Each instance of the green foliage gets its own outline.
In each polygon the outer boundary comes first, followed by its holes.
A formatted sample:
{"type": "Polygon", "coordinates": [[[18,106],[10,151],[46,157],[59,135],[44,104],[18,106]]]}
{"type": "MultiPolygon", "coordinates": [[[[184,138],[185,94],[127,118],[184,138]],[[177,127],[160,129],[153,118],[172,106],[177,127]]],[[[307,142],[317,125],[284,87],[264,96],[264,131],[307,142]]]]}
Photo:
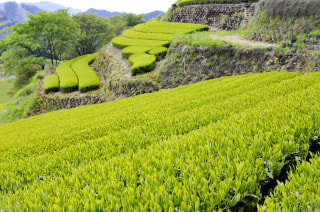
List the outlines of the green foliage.
{"type": "Polygon", "coordinates": [[[134,26],[145,22],[144,19],[144,15],[136,15],[132,13],[128,13],[130,14],[126,14],[122,15],[121,19],[127,23],[125,24],[129,27],[133,27],[134,26]]]}
{"type": "Polygon", "coordinates": [[[113,16],[109,18],[110,24],[111,22],[112,29],[116,36],[117,36],[121,35],[123,31],[127,28],[126,26],[126,22],[124,22],[120,16],[113,16]]]}
{"type": "Polygon", "coordinates": [[[177,28],[173,26],[174,27],[164,27],[150,26],[146,24],[138,24],[140,25],[136,25],[134,28],[135,31],[147,33],[159,33],[170,34],[172,35],[178,33],[191,33],[196,31],[196,30],[188,28],[177,28]]]}
{"type": "Polygon", "coordinates": [[[154,55],[150,55],[142,53],[138,54],[130,55],[129,60],[132,66],[131,69],[131,75],[134,76],[140,74],[141,74],[152,71],[155,68],[156,64],[156,56],[154,55]]]}
{"type": "Polygon", "coordinates": [[[85,92],[98,89],[100,84],[99,78],[93,71],[90,67],[89,65],[96,57],[98,53],[93,53],[95,54],[85,55],[80,57],[73,63],[72,63],[71,67],[76,74],[78,78],[79,82],[79,89],[81,92],[85,92]]]}
{"type": "MultiPolygon", "coordinates": [[[[10,122],[27,117],[29,112],[33,106],[36,100],[36,94],[35,92],[38,87],[39,83],[43,76],[43,72],[38,72],[38,74],[37,74],[31,78],[30,83],[24,86],[19,90],[17,91],[3,108],[0,114],[0,124],[10,122]]],[[[1,202],[1,197],[0,200],[1,202]]]]}
{"type": "Polygon", "coordinates": [[[260,46],[251,46],[242,44],[234,43],[229,41],[225,41],[216,39],[212,39],[211,34],[212,36],[212,33],[206,32],[201,32],[199,33],[190,34],[186,35],[181,33],[176,35],[173,40],[176,42],[189,45],[192,46],[213,46],[211,47],[219,46],[230,45],[242,48],[254,48],[269,49],[272,47],[260,46]]]}
{"type": "MultiPolygon", "coordinates": [[[[0,183],[1,187],[0,196],[4,211],[48,211],[52,210],[67,211],[118,211],[122,210],[135,211],[220,211],[224,210],[237,211],[247,211],[241,206],[246,203],[254,209],[257,200],[262,197],[259,184],[277,176],[285,163],[284,155],[297,154],[303,161],[306,157],[310,140],[314,137],[320,124],[319,87],[320,73],[305,74],[272,72],[274,73],[250,74],[233,77],[226,77],[150,94],[143,95],[102,104],[53,112],[12,123],[0,126],[0,183]]],[[[306,183],[299,181],[299,187],[310,186],[311,191],[316,191],[317,185],[318,167],[314,166],[313,172],[306,172],[306,183]]]]}
{"type": "Polygon", "coordinates": [[[154,55],[156,56],[156,60],[159,61],[165,57],[168,50],[167,48],[163,47],[155,47],[157,48],[153,48],[147,52],[149,53],[147,54],[154,55]]]}
{"type": "Polygon", "coordinates": [[[78,24],[81,31],[78,40],[77,44],[75,46],[75,51],[77,56],[80,56],[97,52],[100,48],[111,40],[115,36],[109,19],[105,18],[101,16],[98,18],[96,14],[88,13],[83,13],[72,16],[72,19],[78,24]]]}
{"type": "Polygon", "coordinates": [[[59,91],[60,86],[59,83],[59,77],[56,75],[49,75],[51,76],[47,76],[43,81],[43,88],[45,93],[48,94],[50,92],[55,92],[59,91]]]}
{"type": "Polygon", "coordinates": [[[130,38],[139,39],[154,40],[167,41],[171,41],[171,40],[173,36],[172,34],[156,33],[145,33],[136,31],[132,29],[124,31],[122,35],[125,37],[130,38]]]}
{"type": "Polygon", "coordinates": [[[79,87],[78,86],[79,83],[78,78],[74,71],[72,70],[71,65],[80,59],[80,57],[78,57],[76,58],[62,63],[56,68],[56,72],[59,77],[60,85],[60,90],[63,92],[72,92],[78,90],[79,87]]]}
{"type": "MultiPolygon", "coordinates": [[[[125,31],[122,36],[113,39],[112,42],[113,46],[120,48],[125,48],[122,52],[123,57],[127,58],[131,55],[149,52],[147,53],[155,57],[157,61],[158,61],[165,57],[167,50],[171,42],[172,37],[177,33],[181,32],[186,33],[198,31],[208,30],[210,28],[208,26],[197,24],[175,23],[170,23],[153,20],[143,24],[137,25],[132,29],[125,31]]],[[[132,76],[143,73],[148,72],[154,69],[155,65],[153,61],[153,57],[149,57],[145,54],[141,54],[144,56],[140,56],[139,62],[135,62],[135,65],[131,68],[131,72],[132,76]],[[144,63],[147,67],[141,67],[144,63]]]]}
{"type": "Polygon", "coordinates": [[[258,2],[256,6],[255,13],[249,24],[241,33],[244,37],[252,40],[256,40],[268,42],[279,42],[299,36],[299,35],[308,34],[311,32],[320,28],[320,20],[319,22],[320,13],[318,9],[320,6],[320,1],[314,0],[303,1],[297,0],[264,0],[258,2]]]}
{"type": "Polygon", "coordinates": [[[258,207],[258,211],[276,211],[280,210],[285,211],[319,211],[320,207],[320,175],[318,170],[320,169],[320,155],[316,155],[308,162],[305,161],[301,162],[297,161],[298,164],[295,170],[290,172],[288,177],[289,179],[285,184],[279,182],[275,189],[269,197],[267,197],[264,204],[258,207]]]}
{"type": "Polygon", "coordinates": [[[153,48],[153,47],[136,46],[130,46],[128,47],[127,47],[123,49],[122,50],[122,56],[125,58],[127,58],[134,54],[141,53],[145,53],[149,51],[149,50],[153,48]]]}
{"type": "Polygon", "coordinates": [[[122,49],[123,48],[130,46],[146,46],[153,47],[162,46],[169,47],[170,43],[170,41],[165,41],[151,40],[137,39],[127,38],[123,36],[121,36],[114,38],[112,41],[113,46],[117,47],[122,49]]]}
{"type": "Polygon", "coordinates": [[[8,81],[0,81],[0,104],[6,103],[10,98],[9,92],[10,92],[12,84],[8,81]]]}
{"type": "MultiPolygon", "coordinates": [[[[195,31],[207,31],[209,30],[209,26],[205,25],[198,24],[186,23],[182,23],[168,22],[164,22],[153,20],[146,23],[147,26],[156,27],[161,27],[168,28],[166,27],[175,28],[180,28],[177,30],[182,30],[180,29],[182,28],[187,29],[191,29],[195,31]]],[[[179,31],[181,32],[183,31],[179,31]]]]}

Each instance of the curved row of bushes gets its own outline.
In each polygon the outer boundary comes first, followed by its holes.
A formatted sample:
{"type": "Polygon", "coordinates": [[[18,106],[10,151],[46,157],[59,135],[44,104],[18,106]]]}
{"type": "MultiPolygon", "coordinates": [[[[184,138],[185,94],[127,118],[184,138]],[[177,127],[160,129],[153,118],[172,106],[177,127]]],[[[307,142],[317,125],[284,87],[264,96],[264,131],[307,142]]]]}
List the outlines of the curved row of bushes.
{"type": "Polygon", "coordinates": [[[122,35],[125,37],[129,38],[142,39],[152,40],[167,41],[171,41],[171,40],[173,36],[172,34],[158,33],[145,33],[136,31],[132,29],[130,30],[124,31],[122,35]]]}
{"type": "Polygon", "coordinates": [[[98,89],[100,84],[99,78],[93,71],[90,67],[89,64],[95,59],[98,54],[99,53],[94,53],[96,54],[91,54],[82,56],[79,60],[72,64],[72,69],[74,70],[78,77],[79,83],[79,89],[81,92],[85,92],[98,89]]]}
{"type": "Polygon", "coordinates": [[[122,56],[125,58],[129,58],[131,65],[132,63],[131,72],[132,76],[152,71],[155,67],[155,63],[165,57],[172,38],[175,34],[180,33],[191,33],[196,31],[200,31],[209,30],[209,27],[205,25],[184,23],[164,22],[152,20],[146,23],[137,25],[132,29],[126,31],[120,36],[112,40],[112,44],[116,47],[122,49],[122,56]]]}
{"type": "Polygon", "coordinates": [[[260,1],[258,0],[181,0],[176,3],[177,6],[185,6],[199,4],[233,4],[248,3],[252,3],[260,1]]]}
{"type": "Polygon", "coordinates": [[[46,94],[53,92],[61,91],[66,93],[75,91],[79,90],[82,92],[86,92],[91,90],[95,90],[99,88],[100,82],[98,77],[92,70],[89,65],[96,57],[98,53],[94,53],[96,54],[91,54],[82,56],[65,62],[59,65],[56,69],[57,75],[51,75],[45,78],[43,82],[43,89],[46,94]]]}
{"type": "Polygon", "coordinates": [[[72,70],[71,65],[79,59],[80,58],[76,58],[65,62],[61,64],[56,68],[56,72],[59,77],[60,83],[60,90],[63,92],[72,92],[78,90],[78,79],[74,71],[72,70]]]}
{"type": "Polygon", "coordinates": [[[44,79],[43,84],[43,88],[45,93],[47,94],[51,92],[56,92],[60,90],[60,86],[59,79],[58,75],[51,75],[49,76],[48,76],[44,79]]]}
{"type": "Polygon", "coordinates": [[[121,49],[130,46],[149,46],[151,47],[164,46],[168,47],[170,45],[170,41],[163,41],[153,40],[139,39],[129,38],[122,36],[121,36],[114,38],[112,41],[113,46],[114,46],[121,49]]]}
{"type": "Polygon", "coordinates": [[[131,69],[131,75],[134,76],[136,75],[145,73],[150,71],[154,69],[156,65],[156,56],[143,53],[139,54],[135,54],[129,57],[129,61],[132,66],[131,69]]]}

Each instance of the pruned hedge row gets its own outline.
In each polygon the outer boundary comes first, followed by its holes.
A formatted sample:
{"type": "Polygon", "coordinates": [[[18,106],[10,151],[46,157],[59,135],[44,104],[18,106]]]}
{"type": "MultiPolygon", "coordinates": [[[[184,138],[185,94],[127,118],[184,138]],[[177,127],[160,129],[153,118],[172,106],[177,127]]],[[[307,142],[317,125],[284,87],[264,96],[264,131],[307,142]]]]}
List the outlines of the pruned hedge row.
{"type": "Polygon", "coordinates": [[[98,53],[94,53],[94,54],[85,55],[80,57],[77,61],[73,63],[71,67],[74,70],[78,77],[79,83],[79,88],[80,92],[85,92],[94,90],[99,89],[99,87],[100,83],[99,78],[93,71],[90,67],[89,65],[96,57],[98,53]]]}
{"type": "Polygon", "coordinates": [[[158,33],[145,33],[136,31],[132,29],[130,30],[128,30],[124,31],[122,35],[125,37],[129,38],[140,39],[152,40],[167,41],[171,41],[171,40],[173,36],[172,34],[158,33]]]}
{"type": "Polygon", "coordinates": [[[176,28],[181,29],[179,28],[191,29],[195,31],[207,31],[209,30],[209,26],[205,25],[198,24],[186,23],[167,22],[164,22],[153,20],[146,23],[147,26],[156,27],[165,27],[176,28]]]}
{"type": "MultiPolygon", "coordinates": [[[[208,26],[199,24],[181,23],[168,22],[164,22],[153,20],[146,23],[137,25],[132,29],[123,32],[122,36],[113,39],[112,42],[113,46],[122,49],[122,56],[125,58],[131,57],[133,55],[137,54],[146,53],[156,57],[154,58],[158,61],[165,57],[172,38],[175,34],[180,33],[191,33],[196,31],[200,31],[209,30],[208,26]]],[[[133,66],[131,70],[132,75],[140,74],[151,71],[150,69],[155,67],[153,60],[154,57],[149,57],[145,54],[142,54],[145,56],[139,56],[135,61],[133,66]],[[143,64],[147,64],[145,68],[142,68],[143,64]],[[142,58],[142,61],[137,61],[142,58]]]]}
{"type": "MultiPolygon", "coordinates": [[[[154,48],[154,47],[137,46],[130,46],[128,47],[127,47],[123,49],[122,50],[122,56],[125,58],[129,58],[131,55],[141,53],[145,53],[154,48]]],[[[164,46],[163,48],[165,48],[164,46]]]]}
{"type": "Polygon", "coordinates": [[[137,39],[129,38],[122,36],[121,36],[114,38],[112,41],[113,46],[117,47],[121,49],[122,49],[129,46],[146,46],[155,47],[160,46],[169,47],[170,43],[170,41],[149,40],[143,39],[137,39]]]}
{"type": "Polygon", "coordinates": [[[196,31],[195,29],[185,28],[179,28],[165,27],[149,26],[146,24],[138,24],[140,25],[136,25],[134,28],[135,31],[147,33],[159,33],[170,34],[185,33],[192,33],[196,31]]]}
{"type": "Polygon", "coordinates": [[[149,53],[147,54],[154,55],[156,56],[156,60],[159,61],[165,57],[168,50],[167,48],[163,47],[155,47],[157,48],[153,48],[147,52],[149,53]]]}
{"type": "Polygon", "coordinates": [[[308,162],[299,162],[295,170],[289,173],[289,180],[287,180],[285,184],[279,182],[272,194],[265,200],[264,204],[258,207],[258,211],[264,212],[283,211],[320,211],[320,155],[316,155],[308,162]]]}
{"type": "MultiPolygon", "coordinates": [[[[310,140],[319,134],[320,118],[319,95],[320,97],[320,72],[307,74],[274,72],[251,74],[232,77],[225,77],[154,93],[86,107],[58,111],[0,126],[0,206],[5,211],[256,211],[257,202],[265,197],[261,191],[261,185],[278,176],[286,163],[285,155],[293,155],[305,160],[309,148],[310,140]]],[[[300,180],[289,175],[289,181],[302,188],[294,192],[298,199],[289,205],[306,204],[298,198],[318,192],[308,198],[311,205],[317,200],[319,185],[319,164],[311,161],[311,166],[307,165],[301,176],[300,180]]],[[[291,193],[292,197],[284,196],[273,201],[294,200],[295,196],[291,193]]],[[[274,211],[294,211],[283,209],[291,206],[283,206],[274,211]]],[[[296,211],[308,211],[298,208],[296,211]]]]}
{"type": "Polygon", "coordinates": [[[60,83],[60,90],[63,92],[70,92],[77,91],[78,89],[78,78],[74,71],[72,70],[71,65],[79,59],[80,58],[77,58],[64,62],[61,64],[56,68],[56,72],[59,77],[60,83]]]}
{"type": "Polygon", "coordinates": [[[141,74],[152,71],[155,68],[156,64],[156,56],[143,53],[139,54],[135,54],[129,57],[129,61],[131,64],[132,65],[131,70],[131,75],[134,76],[140,74],[141,74]]]}
{"type": "Polygon", "coordinates": [[[43,88],[45,93],[47,94],[51,92],[56,92],[60,90],[60,86],[59,79],[58,75],[49,75],[51,76],[47,76],[43,81],[43,88]]]}
{"type": "Polygon", "coordinates": [[[89,63],[93,61],[96,57],[98,53],[94,53],[96,54],[91,54],[78,57],[68,61],[64,62],[57,67],[56,70],[57,75],[51,75],[44,79],[43,86],[45,93],[61,91],[66,93],[76,91],[80,89],[81,92],[84,92],[98,89],[100,84],[98,76],[95,74],[89,66],[89,63]]]}
{"type": "Polygon", "coordinates": [[[177,6],[185,6],[199,4],[233,4],[248,3],[252,3],[260,1],[258,0],[181,0],[176,3],[177,6]]]}

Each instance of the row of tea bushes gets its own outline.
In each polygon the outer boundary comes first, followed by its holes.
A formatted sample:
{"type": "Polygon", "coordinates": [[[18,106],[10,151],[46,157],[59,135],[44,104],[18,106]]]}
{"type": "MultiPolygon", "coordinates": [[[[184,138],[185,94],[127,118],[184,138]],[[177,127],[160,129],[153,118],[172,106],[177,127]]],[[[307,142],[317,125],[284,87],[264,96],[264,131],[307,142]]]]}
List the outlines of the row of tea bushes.
{"type": "Polygon", "coordinates": [[[130,64],[132,65],[131,70],[131,75],[134,76],[140,74],[142,74],[154,69],[156,65],[156,56],[143,53],[139,54],[135,54],[130,56],[129,59],[130,64]]]}
{"type": "Polygon", "coordinates": [[[80,92],[85,92],[93,90],[99,89],[100,82],[99,78],[93,71],[90,67],[89,64],[95,59],[98,54],[99,53],[94,53],[96,54],[91,54],[82,56],[79,60],[72,64],[71,68],[74,70],[78,77],[79,83],[79,88],[80,92]]]}
{"type": "Polygon", "coordinates": [[[51,92],[56,92],[60,90],[60,86],[59,79],[58,75],[50,75],[46,77],[43,81],[43,88],[45,93],[47,94],[51,92]]]}
{"type": "MultiPolygon", "coordinates": [[[[296,155],[305,160],[310,142],[317,132],[320,124],[320,107],[319,103],[320,89],[320,73],[305,74],[272,72],[260,74],[250,74],[234,77],[224,77],[177,88],[96,105],[49,113],[5,125],[0,125],[0,204],[5,211],[186,211],[245,211],[245,205],[254,210],[262,196],[260,185],[279,175],[285,163],[285,155],[296,155]]],[[[299,194],[304,195],[310,191],[302,190],[299,194]]]]}
{"type": "Polygon", "coordinates": [[[265,201],[264,205],[259,206],[259,211],[272,212],[281,209],[281,211],[319,211],[320,207],[320,156],[316,155],[309,162],[303,161],[304,162],[299,162],[295,170],[290,172],[286,183],[278,183],[274,191],[265,201]]]}
{"type": "Polygon", "coordinates": [[[173,36],[172,34],[156,33],[145,33],[136,31],[132,29],[130,30],[128,30],[124,31],[122,35],[125,37],[130,38],[141,39],[152,40],[167,41],[171,41],[171,40],[173,36]]]}
{"type": "Polygon", "coordinates": [[[135,58],[130,60],[133,65],[131,68],[131,72],[132,76],[152,71],[155,67],[153,54],[158,62],[165,57],[172,38],[175,34],[180,33],[191,33],[197,31],[202,31],[210,29],[205,25],[195,24],[164,22],[152,20],[146,23],[137,25],[132,29],[126,31],[120,36],[113,39],[112,42],[113,46],[122,49],[122,55],[125,59],[130,57],[135,58]],[[137,57],[131,57],[138,53],[139,55],[137,57]]]}
{"type": "Polygon", "coordinates": [[[72,70],[71,65],[79,59],[80,58],[77,58],[64,62],[58,66],[57,66],[56,70],[57,76],[58,74],[60,85],[60,90],[63,92],[72,92],[78,90],[78,79],[74,71],[72,70]]]}
{"type": "Polygon", "coordinates": [[[98,89],[100,84],[98,76],[93,72],[89,65],[96,57],[98,53],[86,55],[64,62],[57,67],[56,70],[57,75],[51,75],[45,78],[43,82],[43,88],[45,93],[56,92],[60,90],[61,91],[66,93],[75,91],[80,90],[81,92],[85,92],[98,89]]]}

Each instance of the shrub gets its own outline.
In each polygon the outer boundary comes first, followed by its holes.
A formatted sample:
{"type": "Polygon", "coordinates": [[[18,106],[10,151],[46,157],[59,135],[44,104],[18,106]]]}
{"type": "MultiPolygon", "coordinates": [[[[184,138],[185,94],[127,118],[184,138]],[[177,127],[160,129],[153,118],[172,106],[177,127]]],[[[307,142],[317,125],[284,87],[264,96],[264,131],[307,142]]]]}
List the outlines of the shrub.
{"type": "Polygon", "coordinates": [[[198,24],[186,23],[167,22],[163,22],[154,20],[146,23],[147,26],[156,27],[163,27],[178,28],[191,29],[197,31],[207,31],[209,30],[209,26],[205,25],[198,24]]]}
{"type": "Polygon", "coordinates": [[[78,58],[73,59],[65,62],[61,64],[56,68],[56,72],[59,77],[60,83],[60,90],[63,92],[72,92],[78,90],[78,78],[74,71],[71,69],[71,65],[78,60],[79,60],[79,56],[78,58]]]}
{"type": "Polygon", "coordinates": [[[79,57],[79,60],[72,64],[72,68],[77,75],[78,76],[79,84],[79,88],[81,92],[85,92],[98,89],[100,84],[99,78],[93,71],[90,67],[89,65],[96,57],[98,53],[86,55],[79,57]]]}
{"type": "MultiPolygon", "coordinates": [[[[122,56],[126,58],[127,58],[134,54],[141,53],[145,53],[154,48],[152,47],[136,46],[131,46],[124,48],[122,51],[122,56]]],[[[164,46],[163,48],[165,48],[164,46]]]]}
{"type": "Polygon", "coordinates": [[[137,39],[127,38],[123,36],[121,36],[114,38],[112,41],[113,46],[117,47],[122,49],[123,48],[130,46],[148,46],[153,47],[162,46],[169,47],[170,43],[170,41],[161,41],[153,40],[137,39]]]}
{"type": "Polygon", "coordinates": [[[147,52],[151,55],[155,55],[156,56],[156,60],[158,61],[164,58],[166,55],[168,49],[164,47],[155,47],[157,48],[153,48],[147,52]]]}
{"type": "Polygon", "coordinates": [[[134,27],[134,29],[135,31],[147,33],[160,33],[169,34],[186,33],[191,33],[197,31],[194,29],[186,28],[182,28],[164,27],[154,26],[150,26],[146,24],[141,24],[134,27]]]}
{"type": "Polygon", "coordinates": [[[45,93],[48,94],[50,92],[55,92],[59,91],[60,86],[59,85],[59,79],[58,75],[49,75],[51,76],[47,76],[43,81],[43,88],[45,93]]]}
{"type": "Polygon", "coordinates": [[[150,55],[142,53],[140,54],[135,54],[129,57],[129,60],[132,65],[131,70],[131,75],[134,76],[138,74],[141,74],[152,71],[155,68],[156,64],[156,56],[154,55],[150,55]]]}
{"type": "Polygon", "coordinates": [[[132,29],[126,31],[121,34],[125,37],[130,38],[140,39],[153,40],[167,41],[171,41],[173,35],[169,34],[159,33],[145,33],[136,31],[132,29]]]}

